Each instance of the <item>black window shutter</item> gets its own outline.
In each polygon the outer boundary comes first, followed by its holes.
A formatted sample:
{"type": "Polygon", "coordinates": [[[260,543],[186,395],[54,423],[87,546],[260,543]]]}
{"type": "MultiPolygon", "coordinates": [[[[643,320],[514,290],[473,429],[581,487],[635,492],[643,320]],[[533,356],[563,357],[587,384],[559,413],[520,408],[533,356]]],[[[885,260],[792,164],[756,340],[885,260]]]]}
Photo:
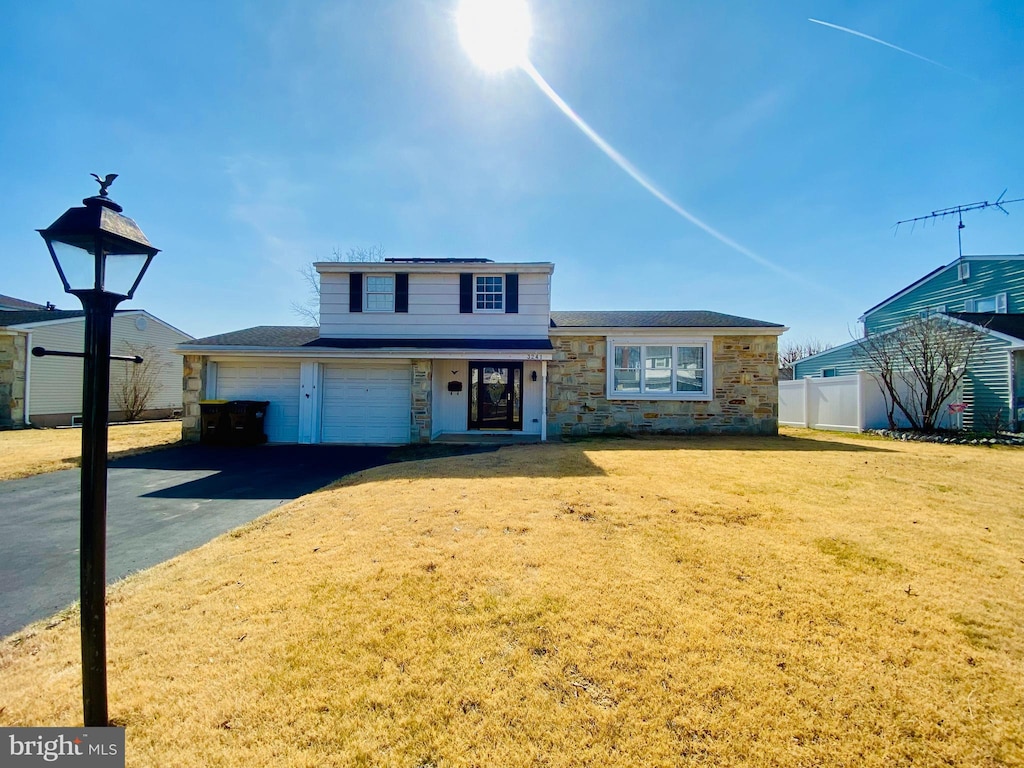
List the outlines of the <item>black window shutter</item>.
{"type": "Polygon", "coordinates": [[[470,273],[460,273],[460,313],[473,313],[473,275],[470,273]]]}
{"type": "Polygon", "coordinates": [[[408,273],[397,273],[395,276],[395,313],[408,313],[409,289],[409,277],[408,273]]]}
{"type": "Polygon", "coordinates": [[[349,312],[362,312],[362,273],[350,273],[349,279],[350,283],[349,296],[349,312]]]}
{"type": "Polygon", "coordinates": [[[505,276],[505,313],[518,313],[519,309],[519,276],[515,273],[507,273],[505,276]]]}

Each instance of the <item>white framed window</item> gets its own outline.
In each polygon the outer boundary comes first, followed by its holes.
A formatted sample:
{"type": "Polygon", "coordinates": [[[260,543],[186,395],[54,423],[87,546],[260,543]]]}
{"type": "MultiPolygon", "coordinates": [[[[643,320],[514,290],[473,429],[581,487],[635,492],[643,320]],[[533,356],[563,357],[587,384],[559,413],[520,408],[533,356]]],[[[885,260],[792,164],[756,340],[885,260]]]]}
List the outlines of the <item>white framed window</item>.
{"type": "Polygon", "coordinates": [[[965,281],[969,279],[970,275],[970,263],[962,260],[958,264],[958,279],[961,281],[965,281]]]}
{"type": "Polygon", "coordinates": [[[988,313],[996,313],[1003,314],[1007,313],[1007,293],[1001,293],[993,296],[976,299],[968,299],[965,303],[965,312],[988,313]]]}
{"type": "Polygon", "coordinates": [[[827,368],[823,368],[821,371],[821,375],[823,378],[834,377],[838,376],[836,367],[831,367],[827,368]]]}
{"type": "Polygon", "coordinates": [[[504,275],[476,275],[474,281],[474,306],[476,311],[504,311],[504,275]]]}
{"type": "Polygon", "coordinates": [[[659,399],[708,400],[712,398],[711,341],[707,339],[693,340],[654,340],[608,339],[608,375],[607,390],[609,399],[659,399]]]}
{"type": "Polygon", "coordinates": [[[395,312],[395,279],[393,275],[366,275],[365,279],[364,292],[364,312],[395,312]]]}
{"type": "Polygon", "coordinates": [[[919,315],[922,319],[931,317],[937,314],[945,313],[946,309],[946,305],[935,305],[937,306],[928,307],[920,311],[919,315]]]}

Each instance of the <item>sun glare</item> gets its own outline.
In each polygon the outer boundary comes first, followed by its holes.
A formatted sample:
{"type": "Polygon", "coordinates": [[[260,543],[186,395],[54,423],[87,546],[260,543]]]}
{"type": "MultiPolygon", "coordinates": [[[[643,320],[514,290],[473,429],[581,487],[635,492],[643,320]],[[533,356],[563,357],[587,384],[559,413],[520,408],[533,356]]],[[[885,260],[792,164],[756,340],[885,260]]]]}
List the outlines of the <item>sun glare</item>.
{"type": "Polygon", "coordinates": [[[530,14],[525,0],[461,0],[457,13],[457,24],[460,41],[469,56],[478,67],[489,72],[497,72],[521,65],[528,60],[528,50],[532,29],[530,14]]]}

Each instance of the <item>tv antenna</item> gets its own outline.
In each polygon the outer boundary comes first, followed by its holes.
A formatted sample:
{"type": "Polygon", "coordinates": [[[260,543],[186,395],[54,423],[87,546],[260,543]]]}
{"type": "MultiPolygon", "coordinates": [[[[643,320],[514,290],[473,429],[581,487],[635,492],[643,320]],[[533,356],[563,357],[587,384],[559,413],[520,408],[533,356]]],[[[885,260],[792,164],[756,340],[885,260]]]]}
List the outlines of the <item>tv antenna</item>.
{"type": "Polygon", "coordinates": [[[962,217],[962,213],[993,207],[1009,216],[1009,212],[1002,206],[1019,202],[1024,202],[1024,198],[1009,200],[1003,200],[1007,190],[1005,189],[994,202],[982,201],[936,210],[927,215],[896,222],[894,235],[898,233],[898,229],[901,224],[911,223],[915,227],[917,222],[926,222],[935,219],[944,219],[948,216],[956,216],[958,220],[958,250],[959,256],[962,260],[962,241],[961,232],[965,227],[962,217]]]}

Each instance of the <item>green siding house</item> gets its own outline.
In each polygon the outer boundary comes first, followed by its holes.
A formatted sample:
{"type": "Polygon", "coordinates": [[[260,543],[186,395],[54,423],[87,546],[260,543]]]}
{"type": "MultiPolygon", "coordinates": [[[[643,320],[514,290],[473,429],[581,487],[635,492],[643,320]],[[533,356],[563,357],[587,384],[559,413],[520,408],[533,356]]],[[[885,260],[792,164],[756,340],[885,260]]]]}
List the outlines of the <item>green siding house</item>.
{"type": "MultiPolygon", "coordinates": [[[[1024,428],[1024,255],[1006,256],[964,256],[931,272],[868,310],[859,318],[866,336],[892,330],[910,318],[941,315],[982,329],[985,335],[972,354],[962,386],[961,400],[966,404],[962,422],[966,429],[988,428],[998,421],[1015,429],[1024,428]]],[[[860,341],[856,340],[795,362],[793,378],[840,376],[854,373],[864,367],[864,361],[856,354],[860,341]]]]}

